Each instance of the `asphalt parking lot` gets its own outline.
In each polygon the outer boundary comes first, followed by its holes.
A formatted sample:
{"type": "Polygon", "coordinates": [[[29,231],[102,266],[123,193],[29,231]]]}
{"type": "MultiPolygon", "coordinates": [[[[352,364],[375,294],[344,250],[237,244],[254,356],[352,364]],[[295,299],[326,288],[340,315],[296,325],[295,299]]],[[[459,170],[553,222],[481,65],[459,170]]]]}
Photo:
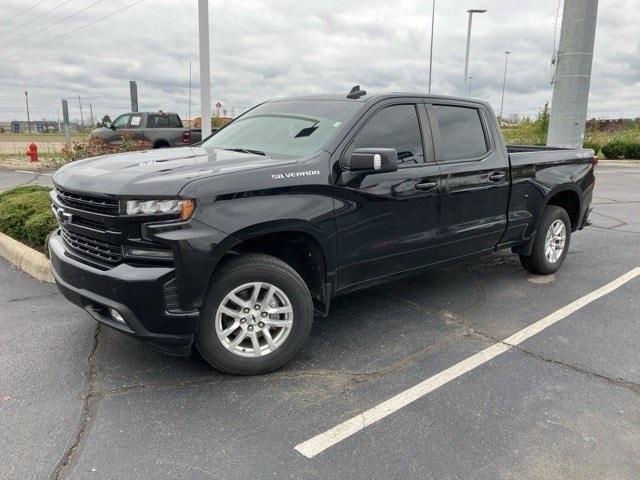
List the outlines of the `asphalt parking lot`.
{"type": "Polygon", "coordinates": [[[422,275],[339,298],[329,319],[317,320],[307,350],[284,371],[257,378],[236,378],[215,373],[200,360],[168,358],[149,347],[97,325],[84,312],[63,300],[55,286],[41,284],[0,260],[0,478],[147,479],[309,478],[494,479],[638,479],[640,463],[640,277],[631,278],[589,302],[563,313],[556,323],[399,408],[309,458],[294,448],[369,410],[534,324],[640,266],[640,167],[619,165],[599,166],[592,227],[575,235],[564,267],[553,277],[531,277],[520,267],[517,257],[504,252],[453,268],[434,269],[422,275]]]}

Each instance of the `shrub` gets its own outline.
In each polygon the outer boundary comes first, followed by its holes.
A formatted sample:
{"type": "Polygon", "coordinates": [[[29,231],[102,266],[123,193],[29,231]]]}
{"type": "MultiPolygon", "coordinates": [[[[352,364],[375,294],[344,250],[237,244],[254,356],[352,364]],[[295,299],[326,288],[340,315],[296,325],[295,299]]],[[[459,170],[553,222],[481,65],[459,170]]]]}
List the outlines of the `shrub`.
{"type": "Polygon", "coordinates": [[[151,143],[146,140],[134,139],[130,134],[123,134],[122,143],[118,145],[111,145],[101,138],[92,138],[85,140],[74,142],[71,147],[63,147],[60,153],[64,161],[68,162],[76,160],[104,155],[133,151],[147,150],[152,148],[151,143]]]}
{"type": "Polygon", "coordinates": [[[588,140],[584,142],[584,148],[594,150],[594,151],[596,155],[601,151],[602,147],[603,146],[596,142],[591,140],[588,140]]]}
{"type": "Polygon", "coordinates": [[[45,250],[46,238],[56,227],[57,222],[50,208],[49,188],[37,186],[28,186],[26,187],[18,187],[0,194],[0,231],[20,241],[40,250],[45,250]]]}
{"type": "Polygon", "coordinates": [[[45,248],[47,239],[50,233],[57,228],[57,222],[50,210],[42,212],[36,213],[27,219],[24,224],[25,238],[26,243],[33,246],[45,248]]]}
{"type": "Polygon", "coordinates": [[[602,147],[602,152],[604,156],[608,159],[616,159],[625,158],[627,152],[626,143],[622,141],[617,140],[609,143],[602,147]]]}
{"type": "Polygon", "coordinates": [[[630,159],[640,159],[640,142],[636,141],[637,142],[631,142],[627,143],[626,147],[625,158],[630,159]]]}

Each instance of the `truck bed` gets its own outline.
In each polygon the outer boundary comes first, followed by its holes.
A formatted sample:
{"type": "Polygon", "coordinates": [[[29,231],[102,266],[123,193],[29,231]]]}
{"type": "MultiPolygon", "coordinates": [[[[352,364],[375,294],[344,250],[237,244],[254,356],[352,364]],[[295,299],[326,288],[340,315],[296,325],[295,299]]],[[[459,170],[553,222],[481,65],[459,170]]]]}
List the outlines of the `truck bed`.
{"type": "Polygon", "coordinates": [[[506,146],[512,167],[523,166],[530,164],[539,164],[565,162],[584,161],[587,159],[592,159],[595,155],[594,150],[557,147],[537,146],[515,145],[508,145],[506,146]]]}

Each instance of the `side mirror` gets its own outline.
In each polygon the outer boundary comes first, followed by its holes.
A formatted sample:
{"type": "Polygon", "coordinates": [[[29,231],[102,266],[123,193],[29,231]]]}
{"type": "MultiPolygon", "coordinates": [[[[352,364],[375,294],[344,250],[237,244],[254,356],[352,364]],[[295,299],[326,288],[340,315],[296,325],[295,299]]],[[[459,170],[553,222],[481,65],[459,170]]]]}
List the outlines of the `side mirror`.
{"type": "Polygon", "coordinates": [[[341,161],[341,168],[346,171],[357,173],[365,173],[372,174],[376,173],[393,172],[398,171],[398,157],[396,149],[386,148],[363,148],[354,150],[350,157],[341,161]]]}

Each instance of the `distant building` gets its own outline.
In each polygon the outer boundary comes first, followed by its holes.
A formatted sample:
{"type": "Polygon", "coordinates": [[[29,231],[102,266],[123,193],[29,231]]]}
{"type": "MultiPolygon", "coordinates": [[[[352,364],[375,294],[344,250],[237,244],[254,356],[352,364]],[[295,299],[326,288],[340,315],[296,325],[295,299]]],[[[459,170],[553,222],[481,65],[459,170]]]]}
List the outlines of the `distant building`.
{"type": "MultiPolygon", "coordinates": [[[[30,128],[32,133],[53,133],[61,131],[59,122],[46,120],[35,120],[30,122],[30,128]]],[[[29,133],[29,123],[26,121],[20,121],[17,120],[9,122],[0,122],[0,133],[29,133]]],[[[78,126],[77,123],[70,123],[70,130],[72,133],[78,130],[78,126]]]]}
{"type": "MultiPolygon", "coordinates": [[[[190,124],[190,128],[202,128],[202,122],[201,117],[197,117],[186,122],[184,120],[185,125],[190,124]]],[[[217,126],[219,128],[228,124],[235,119],[228,117],[215,117],[216,121],[219,122],[217,126]]]]}

